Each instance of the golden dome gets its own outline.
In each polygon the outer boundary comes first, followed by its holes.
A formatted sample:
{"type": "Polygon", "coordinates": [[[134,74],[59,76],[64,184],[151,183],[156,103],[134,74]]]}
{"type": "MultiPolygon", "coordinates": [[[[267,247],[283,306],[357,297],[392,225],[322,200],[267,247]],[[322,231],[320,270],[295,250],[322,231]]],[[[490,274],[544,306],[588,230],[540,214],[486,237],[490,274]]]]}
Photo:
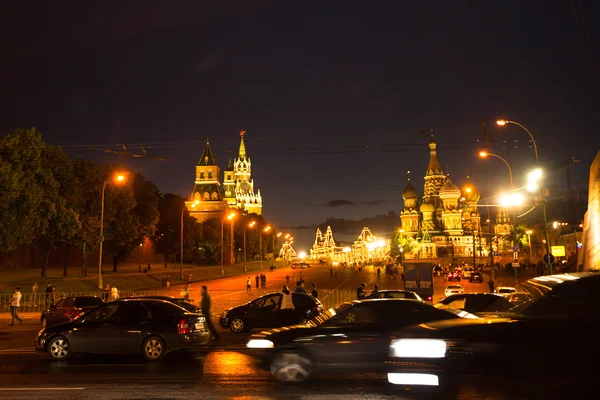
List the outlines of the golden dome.
{"type": "Polygon", "coordinates": [[[429,203],[423,203],[420,207],[420,209],[421,213],[428,212],[433,212],[435,211],[435,207],[433,204],[429,203]]]}
{"type": "Polygon", "coordinates": [[[470,178],[471,177],[467,176],[467,182],[464,186],[462,192],[462,198],[463,196],[465,202],[470,203],[475,203],[479,201],[481,196],[474,185],[470,182],[470,178]]]}
{"type": "Polygon", "coordinates": [[[403,199],[416,199],[418,198],[418,194],[416,190],[412,185],[410,182],[409,178],[407,186],[403,189],[402,194],[403,199]]]}
{"type": "Polygon", "coordinates": [[[440,190],[439,195],[440,199],[444,200],[447,199],[459,199],[461,196],[461,192],[459,188],[452,182],[449,176],[448,176],[444,184],[440,190]]]}

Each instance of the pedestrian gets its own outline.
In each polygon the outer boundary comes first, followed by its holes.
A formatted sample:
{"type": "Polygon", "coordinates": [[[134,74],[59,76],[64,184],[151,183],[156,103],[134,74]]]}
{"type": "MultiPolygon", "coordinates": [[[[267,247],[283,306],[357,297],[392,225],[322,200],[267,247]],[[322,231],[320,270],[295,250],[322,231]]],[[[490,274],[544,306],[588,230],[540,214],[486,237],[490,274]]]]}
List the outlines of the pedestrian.
{"type": "Polygon", "coordinates": [[[207,286],[202,286],[201,295],[201,309],[203,314],[205,318],[207,328],[211,334],[211,340],[215,341],[221,339],[219,334],[212,323],[210,311],[211,307],[211,299],[208,293],[207,286]]]}
{"type": "Polygon", "coordinates": [[[489,287],[490,291],[490,293],[494,293],[494,288],[495,284],[493,280],[490,278],[488,282],[489,287]]]}
{"type": "Polygon", "coordinates": [[[298,293],[305,294],[306,292],[303,286],[303,283],[299,281],[300,282],[297,282],[295,291],[294,292],[294,293],[298,293]]]}
{"type": "Polygon", "coordinates": [[[106,304],[109,301],[110,297],[111,288],[109,284],[107,284],[104,289],[103,299],[106,304]]]}
{"type": "Polygon", "coordinates": [[[184,300],[188,300],[189,298],[189,293],[191,289],[191,286],[188,282],[184,288],[183,293],[182,292],[184,300]]]}
{"type": "Polygon", "coordinates": [[[34,282],[33,286],[32,284],[32,295],[31,302],[35,308],[36,305],[37,307],[37,298],[38,286],[37,282],[34,282]]]}
{"type": "Polygon", "coordinates": [[[52,287],[51,283],[48,283],[45,292],[45,306],[47,307],[51,305],[52,287]]]}
{"type": "Polygon", "coordinates": [[[168,274],[166,280],[165,285],[166,289],[169,289],[171,284],[170,280],[170,276],[168,274]]]}
{"type": "Polygon", "coordinates": [[[251,291],[251,281],[249,276],[246,283],[246,289],[247,293],[250,293],[251,291]]]}
{"type": "Polygon", "coordinates": [[[292,294],[285,284],[282,289],[282,297],[281,301],[280,308],[282,315],[282,320],[285,326],[293,323],[294,308],[293,298],[292,294]]]}
{"type": "Polygon", "coordinates": [[[379,289],[379,286],[380,285],[376,284],[375,283],[373,291],[370,293],[373,294],[378,293],[379,289]]]}
{"type": "Polygon", "coordinates": [[[316,289],[316,285],[313,281],[313,283],[311,283],[311,294],[314,298],[318,298],[318,291],[316,289]]]}
{"type": "Polygon", "coordinates": [[[51,297],[50,301],[52,306],[55,305],[56,301],[56,288],[53,286],[52,285],[51,297]]]}
{"type": "Polygon", "coordinates": [[[22,295],[20,291],[20,287],[16,287],[10,301],[11,322],[8,326],[13,326],[15,322],[15,320],[17,320],[21,323],[22,323],[22,319],[18,314],[18,313],[20,306],[20,301],[22,297],[22,295]]]}
{"type": "Polygon", "coordinates": [[[286,283],[289,283],[290,276],[288,275],[286,275],[286,283]]]}
{"type": "Polygon", "coordinates": [[[192,281],[193,276],[192,273],[188,273],[187,275],[187,279],[188,283],[191,283],[192,281]]]}
{"type": "Polygon", "coordinates": [[[266,288],[266,281],[267,279],[265,274],[261,274],[261,286],[262,288],[266,288]]]}
{"type": "Polygon", "coordinates": [[[357,290],[357,298],[358,300],[362,300],[366,295],[365,291],[366,285],[365,283],[362,283],[357,290]]]}
{"type": "Polygon", "coordinates": [[[260,287],[259,286],[259,280],[261,279],[258,274],[255,277],[256,288],[260,287]]]}
{"type": "Polygon", "coordinates": [[[110,290],[110,301],[115,301],[119,299],[119,296],[118,289],[113,285],[110,290]]]}

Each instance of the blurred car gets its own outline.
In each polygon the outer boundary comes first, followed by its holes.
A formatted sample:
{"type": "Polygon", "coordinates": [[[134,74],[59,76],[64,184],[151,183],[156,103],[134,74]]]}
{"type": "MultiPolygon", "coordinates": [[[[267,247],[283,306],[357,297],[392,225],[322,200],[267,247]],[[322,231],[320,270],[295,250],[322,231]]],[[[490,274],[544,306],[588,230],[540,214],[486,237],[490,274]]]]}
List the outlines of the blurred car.
{"type": "Polygon", "coordinates": [[[291,266],[292,269],[301,269],[310,268],[310,264],[303,262],[299,263],[292,263],[291,266]]]}
{"type": "Polygon", "coordinates": [[[101,298],[93,296],[71,296],[60,300],[54,305],[49,307],[42,311],[40,319],[42,328],[44,328],[75,319],[81,315],[104,304],[104,302],[101,298]]]}
{"type": "Polygon", "coordinates": [[[182,297],[166,296],[157,296],[148,295],[144,296],[133,296],[127,298],[138,299],[152,299],[163,300],[168,301],[177,305],[185,309],[190,312],[194,313],[203,314],[201,308],[182,297]]]}
{"type": "Polygon", "coordinates": [[[307,323],[311,319],[315,317],[324,311],[323,307],[320,301],[311,295],[300,293],[292,293],[292,300],[294,304],[294,309],[292,315],[285,318],[280,308],[280,304],[282,299],[282,292],[272,293],[260,297],[243,305],[226,310],[221,315],[219,321],[220,326],[224,328],[229,328],[232,332],[237,333],[245,332],[255,328],[273,328],[288,325],[307,323]]]}
{"type": "Polygon", "coordinates": [[[169,352],[199,347],[210,340],[210,334],[205,325],[205,319],[202,315],[189,312],[185,309],[167,301],[155,299],[121,299],[103,305],[85,314],[74,320],[42,329],[36,337],[35,346],[37,351],[47,352],[52,360],[60,361],[69,359],[73,353],[97,353],[101,354],[122,353],[141,354],[148,361],[159,361],[169,352]]]}
{"type": "MultiPolygon", "coordinates": [[[[432,321],[460,319],[458,310],[441,310],[420,301],[407,299],[373,299],[345,303],[328,310],[306,324],[271,330],[252,335],[247,344],[251,354],[259,358],[263,368],[270,370],[278,380],[286,382],[301,382],[307,379],[316,371],[342,371],[381,372],[387,359],[391,332],[402,327],[420,323],[428,323],[432,321]]],[[[462,312],[463,317],[478,318],[467,313],[462,312]]]]}
{"type": "Polygon", "coordinates": [[[512,287],[508,287],[502,286],[501,287],[497,287],[495,290],[495,293],[502,295],[508,298],[512,293],[517,292],[516,288],[512,287]]]}
{"type": "Polygon", "coordinates": [[[471,276],[470,274],[469,282],[473,283],[477,282],[478,283],[483,283],[483,277],[481,273],[479,272],[472,272],[471,276]]]}
{"type": "Polygon", "coordinates": [[[448,273],[447,280],[450,281],[456,281],[460,282],[461,280],[461,271],[457,270],[455,270],[453,271],[448,273]]]}
{"type": "Polygon", "coordinates": [[[411,299],[420,301],[424,300],[416,293],[411,291],[401,290],[381,290],[376,292],[373,292],[364,298],[363,300],[372,299],[384,299],[388,298],[411,299]]]}
{"type": "Polygon", "coordinates": [[[464,293],[465,290],[464,289],[461,285],[447,285],[444,292],[445,293],[445,297],[447,297],[453,294],[460,294],[464,293]]]}
{"type": "MultiPolygon", "coordinates": [[[[569,395],[583,383],[585,373],[591,380],[591,385],[596,385],[597,380],[596,371],[597,354],[593,349],[597,347],[597,333],[600,327],[600,274],[582,272],[578,273],[535,277],[521,284],[521,288],[536,300],[527,305],[520,313],[505,313],[491,319],[444,321],[415,326],[396,332],[397,338],[390,341],[390,360],[388,364],[388,381],[405,386],[440,386],[449,397],[453,386],[466,380],[473,386],[488,379],[495,380],[503,376],[503,390],[509,390],[508,385],[515,383],[519,398],[531,398],[523,390],[533,390],[536,398],[566,398],[555,393],[550,397],[540,394],[539,390],[554,382],[569,395]],[[560,375],[552,380],[548,380],[549,363],[553,366],[562,366],[560,375]]],[[[505,398],[516,398],[513,394],[505,398]]]]}
{"type": "Polygon", "coordinates": [[[473,267],[464,267],[462,274],[462,278],[467,279],[469,279],[474,271],[473,267]]]}
{"type": "Polygon", "coordinates": [[[515,305],[519,305],[533,301],[533,299],[529,293],[525,292],[514,292],[509,295],[508,299],[511,303],[515,305]]]}
{"type": "Polygon", "coordinates": [[[503,312],[508,311],[514,307],[514,305],[501,295],[492,293],[464,293],[460,294],[453,294],[446,297],[434,306],[441,309],[448,308],[463,310],[473,314],[479,313],[498,312],[503,312]]]}

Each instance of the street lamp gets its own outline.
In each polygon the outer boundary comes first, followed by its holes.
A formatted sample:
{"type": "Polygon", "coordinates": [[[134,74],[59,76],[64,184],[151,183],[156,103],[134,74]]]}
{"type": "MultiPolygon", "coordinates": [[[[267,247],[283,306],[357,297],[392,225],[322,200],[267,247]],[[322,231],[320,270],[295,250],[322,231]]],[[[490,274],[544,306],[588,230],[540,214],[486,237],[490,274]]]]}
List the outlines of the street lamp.
{"type": "MultiPolygon", "coordinates": [[[[523,196],[519,193],[515,193],[513,192],[508,194],[502,195],[500,197],[500,204],[504,207],[517,207],[522,205],[524,201],[523,196]]],[[[516,220],[516,217],[512,224],[513,236],[513,248],[515,263],[518,259],[518,252],[514,249],[517,245],[516,220]]],[[[515,269],[515,274],[517,273],[515,269]]]]}
{"type": "MultiPolygon", "coordinates": [[[[550,255],[550,242],[549,238],[547,218],[546,209],[546,205],[544,199],[543,189],[541,189],[541,180],[543,176],[543,172],[539,167],[528,173],[527,178],[527,190],[531,192],[538,193],[539,197],[536,203],[541,204],[542,209],[543,223],[543,227],[545,242],[545,247],[546,255],[550,255]]],[[[551,257],[548,257],[548,270],[551,275],[552,273],[552,266],[551,257]]]]}
{"type": "Polygon", "coordinates": [[[230,222],[231,222],[230,229],[230,255],[231,265],[235,264],[234,253],[234,223],[235,217],[238,215],[234,212],[231,212],[227,217],[230,222]]]}
{"type": "Polygon", "coordinates": [[[246,228],[252,228],[256,225],[256,221],[252,221],[246,226],[247,225],[244,226],[243,237],[243,251],[244,265],[244,269],[245,273],[247,271],[247,267],[246,262],[247,264],[246,251],[246,228]]]}
{"type": "MultiPolygon", "coordinates": [[[[221,252],[220,260],[220,264],[222,268],[224,264],[224,219],[226,218],[221,218],[221,241],[220,239],[221,245],[221,249],[220,254],[221,252]]],[[[235,213],[231,212],[227,217],[228,220],[232,220],[233,217],[234,219],[235,213]]]]}
{"type": "Polygon", "coordinates": [[[532,248],[531,239],[531,235],[533,232],[533,230],[526,230],[526,234],[528,235],[528,242],[530,250],[530,259],[532,256],[532,248]]]}
{"type": "MultiPolygon", "coordinates": [[[[184,244],[184,213],[187,208],[184,201],[184,206],[181,212],[180,227],[180,279],[182,280],[184,279],[183,272],[183,260],[184,252],[183,248],[184,244]]],[[[198,199],[191,204],[191,208],[195,208],[200,202],[198,199]]]]}
{"type": "Polygon", "coordinates": [[[500,119],[496,121],[497,126],[502,126],[502,127],[508,124],[512,124],[516,125],[520,127],[526,131],[530,137],[532,141],[536,159],[536,164],[539,165],[539,160],[537,146],[536,142],[533,136],[529,130],[526,127],[519,123],[514,121],[500,119]]]}
{"type": "Polygon", "coordinates": [[[492,156],[497,158],[503,161],[506,165],[508,169],[511,189],[515,190],[514,189],[513,178],[512,170],[507,160],[500,156],[492,153],[488,153],[490,152],[483,150],[479,152],[479,156],[482,158],[486,158],[488,156],[492,156]]]}
{"type": "Polygon", "coordinates": [[[272,229],[271,226],[266,226],[260,233],[260,256],[260,265],[261,271],[263,268],[263,252],[262,237],[262,233],[264,232],[268,232],[272,229]]]}
{"type": "Polygon", "coordinates": [[[103,235],[104,211],[105,189],[109,183],[114,181],[119,182],[124,182],[126,178],[125,174],[118,174],[113,177],[105,181],[102,188],[101,197],[101,211],[100,230],[100,234],[98,239],[99,243],[99,251],[98,274],[98,285],[99,289],[103,289],[102,274],[103,247],[104,236],[103,235]]]}

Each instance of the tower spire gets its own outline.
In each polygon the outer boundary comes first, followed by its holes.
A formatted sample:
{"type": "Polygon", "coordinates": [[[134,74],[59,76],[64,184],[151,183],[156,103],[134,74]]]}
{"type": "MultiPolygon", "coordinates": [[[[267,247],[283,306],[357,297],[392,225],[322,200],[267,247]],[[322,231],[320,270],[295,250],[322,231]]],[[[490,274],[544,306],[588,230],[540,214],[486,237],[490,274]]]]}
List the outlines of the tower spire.
{"type": "Polygon", "coordinates": [[[239,149],[238,158],[244,160],[247,158],[244,140],[244,138],[246,131],[244,130],[242,130],[238,133],[240,133],[240,145],[239,149]]]}
{"type": "Polygon", "coordinates": [[[411,170],[407,171],[407,178],[409,185],[411,180],[410,175],[411,171],[409,171],[411,170]]]}
{"type": "Polygon", "coordinates": [[[430,154],[430,159],[427,171],[427,175],[443,175],[443,171],[440,165],[437,155],[437,144],[433,136],[433,129],[431,133],[431,138],[429,142],[430,154]]]}

